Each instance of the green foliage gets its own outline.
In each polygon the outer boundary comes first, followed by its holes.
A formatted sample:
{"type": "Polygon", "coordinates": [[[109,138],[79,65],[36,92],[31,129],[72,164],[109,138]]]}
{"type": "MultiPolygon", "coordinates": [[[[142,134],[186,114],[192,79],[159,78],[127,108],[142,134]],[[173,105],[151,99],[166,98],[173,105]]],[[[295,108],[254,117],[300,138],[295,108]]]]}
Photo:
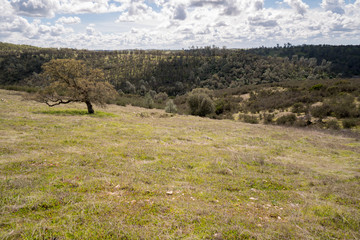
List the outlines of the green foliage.
{"type": "Polygon", "coordinates": [[[301,113],[306,112],[307,108],[303,103],[299,102],[297,103],[295,103],[292,107],[291,111],[294,113],[301,113]]]}
{"type": "Polygon", "coordinates": [[[150,93],[147,93],[145,96],[145,104],[147,108],[152,109],[154,106],[154,101],[150,93]]]}
{"type": "Polygon", "coordinates": [[[254,124],[258,124],[259,122],[258,118],[256,116],[245,114],[240,114],[239,117],[239,119],[246,123],[254,124]]]}
{"type": "Polygon", "coordinates": [[[175,104],[172,99],[168,100],[166,103],[165,112],[170,113],[177,113],[177,108],[175,104]]]}
{"type": "Polygon", "coordinates": [[[1,90],[2,89],[18,91],[21,91],[29,93],[34,93],[38,91],[40,89],[37,87],[28,86],[16,85],[3,85],[5,86],[0,85],[1,90]]]}
{"type": "Polygon", "coordinates": [[[356,127],[358,125],[359,121],[358,119],[350,118],[348,119],[343,119],[342,122],[343,128],[349,128],[356,127]]]}
{"type": "Polygon", "coordinates": [[[323,89],[326,87],[322,84],[315,84],[317,85],[313,85],[309,90],[311,91],[315,91],[313,90],[318,91],[323,89]]]}
{"type": "Polygon", "coordinates": [[[330,116],[331,112],[332,114],[332,109],[330,105],[326,104],[323,104],[319,106],[314,106],[310,108],[310,112],[313,117],[319,118],[321,119],[327,116],[330,116]]]}
{"type": "Polygon", "coordinates": [[[187,103],[190,110],[190,115],[205,116],[214,113],[215,109],[214,103],[212,99],[210,98],[209,93],[211,96],[211,91],[207,89],[194,89],[189,95],[187,99],[187,103]]]}
{"type": "MultiPolygon", "coordinates": [[[[30,78],[41,71],[41,66],[52,59],[72,59],[83,60],[90,66],[103,70],[106,79],[117,89],[129,94],[137,93],[144,96],[150,89],[159,92],[165,92],[170,95],[174,96],[188,92],[195,88],[223,89],[263,83],[271,83],[296,79],[306,79],[310,74],[317,78],[322,78],[328,74],[327,64],[318,63],[312,59],[301,59],[301,61],[290,61],[286,58],[272,57],[265,57],[253,54],[248,51],[233,49],[229,50],[209,47],[179,51],[153,51],[135,50],[113,51],[94,51],[67,49],[49,49],[11,46],[3,45],[0,49],[1,58],[4,60],[0,62],[0,84],[25,84],[24,79],[30,78]]],[[[34,84],[32,80],[27,84],[34,84]]]]}
{"type": "Polygon", "coordinates": [[[86,66],[83,61],[63,59],[56,59],[44,64],[43,69],[42,77],[50,82],[45,88],[38,91],[34,98],[34,100],[44,103],[51,107],[62,104],[67,104],[71,102],[82,102],[86,103],[89,114],[95,113],[92,107],[92,103],[102,106],[105,106],[106,102],[115,98],[117,93],[111,84],[103,80],[104,74],[100,69],[91,69],[86,66]]]}
{"type": "Polygon", "coordinates": [[[250,52],[264,56],[271,56],[286,57],[290,59],[295,53],[303,57],[301,64],[311,64],[309,65],[317,64],[316,70],[323,69],[331,70],[333,73],[333,75],[341,75],[347,77],[351,77],[355,75],[360,75],[360,45],[335,46],[329,45],[300,45],[302,46],[285,45],[284,47],[280,46],[275,47],[271,48],[262,48],[250,49],[249,52],[250,52]],[[312,58],[316,57],[317,62],[313,62],[312,58]],[[323,59],[327,59],[324,62],[323,59]]]}
{"type": "Polygon", "coordinates": [[[155,101],[159,103],[165,102],[168,98],[168,94],[164,92],[161,92],[157,94],[154,96],[155,101]]]}
{"type": "Polygon", "coordinates": [[[340,126],[337,120],[330,120],[326,122],[326,127],[330,129],[339,130],[340,128],[340,126]]]}
{"type": "Polygon", "coordinates": [[[356,108],[356,106],[354,102],[355,99],[353,95],[348,94],[344,94],[342,93],[332,98],[329,103],[334,114],[337,118],[343,118],[356,117],[357,113],[356,108]]]}
{"type": "Polygon", "coordinates": [[[269,124],[273,123],[273,120],[275,116],[276,115],[272,114],[265,113],[264,112],[263,117],[264,124],[269,124]]]}
{"type": "Polygon", "coordinates": [[[297,119],[295,114],[289,114],[282,116],[277,119],[276,122],[279,125],[293,125],[297,119]]]}

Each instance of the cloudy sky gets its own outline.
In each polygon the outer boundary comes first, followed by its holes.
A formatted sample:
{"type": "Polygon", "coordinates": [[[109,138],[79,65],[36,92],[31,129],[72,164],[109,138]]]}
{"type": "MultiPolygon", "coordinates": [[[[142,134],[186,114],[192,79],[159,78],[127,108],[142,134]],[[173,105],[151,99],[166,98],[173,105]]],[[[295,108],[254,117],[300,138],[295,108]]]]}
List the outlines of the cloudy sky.
{"type": "Polygon", "coordinates": [[[44,47],[65,47],[83,49],[186,49],[192,46],[204,46],[215,45],[220,47],[225,46],[229,48],[244,48],[281,45],[288,42],[294,45],[303,44],[360,44],[360,0],[95,0],[91,1],[85,0],[0,0],[0,41],[21,44],[27,44],[44,47]]]}

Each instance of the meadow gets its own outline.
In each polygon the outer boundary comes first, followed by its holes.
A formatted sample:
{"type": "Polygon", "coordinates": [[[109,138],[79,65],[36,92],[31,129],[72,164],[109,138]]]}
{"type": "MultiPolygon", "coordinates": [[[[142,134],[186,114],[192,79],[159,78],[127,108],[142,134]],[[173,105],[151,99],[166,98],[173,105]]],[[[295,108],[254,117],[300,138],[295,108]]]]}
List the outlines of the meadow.
{"type": "Polygon", "coordinates": [[[31,101],[24,101],[21,92],[0,90],[0,239],[360,239],[360,142],[357,138],[319,131],[268,125],[255,125],[229,120],[218,120],[165,113],[163,110],[111,105],[104,109],[95,108],[95,115],[86,115],[85,104],[72,104],[50,108],[43,104],[31,101]]]}

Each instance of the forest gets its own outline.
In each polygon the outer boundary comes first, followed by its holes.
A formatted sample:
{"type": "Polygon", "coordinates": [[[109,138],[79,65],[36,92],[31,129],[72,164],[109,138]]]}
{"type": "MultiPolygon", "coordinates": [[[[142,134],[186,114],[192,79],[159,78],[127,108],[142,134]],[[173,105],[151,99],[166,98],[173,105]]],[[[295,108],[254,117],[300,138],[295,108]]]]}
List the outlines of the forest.
{"type": "MultiPolygon", "coordinates": [[[[165,92],[171,96],[181,95],[195,88],[222,89],[239,87],[245,85],[279,82],[291,80],[314,79],[333,77],[338,73],[331,70],[331,62],[324,58],[318,59],[322,55],[309,57],[298,55],[293,55],[289,57],[265,55],[250,50],[230,49],[213,47],[193,48],[187,50],[169,51],[152,50],[154,51],[136,50],[110,51],[95,51],[67,49],[35,48],[37,47],[0,43],[0,84],[5,85],[29,84],[33,86],[44,84],[36,82],[36,75],[41,72],[41,66],[52,59],[72,59],[83,60],[93,67],[103,69],[107,80],[114,85],[116,89],[128,93],[141,93],[151,90],[158,92],[165,92]]],[[[357,72],[356,68],[353,73],[357,72]]]]}
{"type": "Polygon", "coordinates": [[[360,109],[358,105],[359,87],[358,76],[360,72],[360,46],[301,45],[296,47],[289,43],[271,48],[239,49],[229,49],[212,46],[200,48],[196,47],[180,50],[143,50],[95,51],[71,49],[40,48],[31,46],[0,43],[0,86],[9,89],[21,89],[34,92],[48,84],[40,75],[43,65],[53,59],[71,59],[82,60],[89,66],[103,71],[105,80],[113,85],[119,94],[112,103],[125,106],[129,104],[149,108],[172,108],[171,112],[204,116],[220,119],[227,118],[253,123],[268,123],[306,127],[311,125],[323,128],[351,128],[359,125],[360,109]]]}

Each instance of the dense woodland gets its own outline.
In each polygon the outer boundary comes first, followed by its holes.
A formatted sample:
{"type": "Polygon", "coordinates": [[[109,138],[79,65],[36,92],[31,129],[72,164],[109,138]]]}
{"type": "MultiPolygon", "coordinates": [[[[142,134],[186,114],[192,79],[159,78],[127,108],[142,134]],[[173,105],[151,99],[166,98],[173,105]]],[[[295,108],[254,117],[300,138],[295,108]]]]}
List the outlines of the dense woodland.
{"type": "Polygon", "coordinates": [[[105,79],[113,85],[119,94],[114,103],[121,105],[129,104],[151,108],[151,107],[174,109],[179,113],[185,113],[216,118],[224,118],[237,119],[251,123],[267,123],[304,126],[317,126],[330,128],[349,127],[359,125],[360,108],[358,103],[360,84],[356,76],[360,74],[360,46],[343,46],[311,45],[293,46],[289,44],[272,48],[259,48],[246,50],[209,47],[172,51],[152,50],[93,51],[69,49],[40,48],[29,46],[0,43],[0,84],[4,87],[35,89],[49,84],[39,76],[43,65],[53,59],[70,59],[83,60],[89,67],[101,69],[104,73],[105,79]],[[172,99],[169,106],[169,98],[172,99]]]}
{"type": "Polygon", "coordinates": [[[181,95],[195,88],[219,89],[239,87],[245,85],[278,82],[292,80],[328,78],[334,76],[334,72],[331,72],[331,63],[324,58],[319,61],[317,56],[306,58],[299,55],[294,55],[290,57],[264,56],[244,50],[235,50],[222,49],[214,47],[196,48],[178,51],[152,51],[136,50],[114,51],[90,51],[84,50],[39,48],[28,46],[23,46],[0,43],[0,84],[5,85],[23,84],[40,85],[45,83],[36,82],[36,74],[41,73],[41,65],[53,59],[72,59],[83,60],[93,67],[103,69],[107,80],[114,85],[116,89],[126,93],[134,93],[143,94],[148,91],[165,92],[171,96],[181,95]]]}
{"type": "Polygon", "coordinates": [[[292,46],[289,42],[282,47],[278,45],[278,46],[271,48],[264,48],[266,47],[251,49],[250,48],[249,52],[260,55],[265,56],[271,56],[286,57],[290,58],[295,55],[299,57],[310,58],[316,58],[318,64],[324,59],[331,62],[331,71],[343,77],[351,77],[355,75],[360,75],[360,46],[358,45],[337,46],[325,45],[312,45],[292,46]]]}

